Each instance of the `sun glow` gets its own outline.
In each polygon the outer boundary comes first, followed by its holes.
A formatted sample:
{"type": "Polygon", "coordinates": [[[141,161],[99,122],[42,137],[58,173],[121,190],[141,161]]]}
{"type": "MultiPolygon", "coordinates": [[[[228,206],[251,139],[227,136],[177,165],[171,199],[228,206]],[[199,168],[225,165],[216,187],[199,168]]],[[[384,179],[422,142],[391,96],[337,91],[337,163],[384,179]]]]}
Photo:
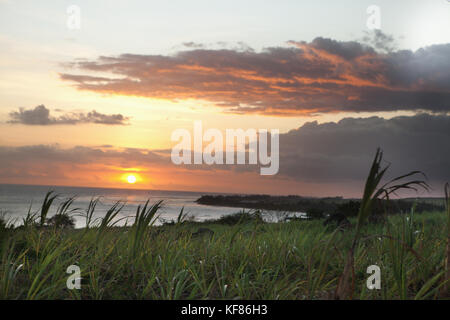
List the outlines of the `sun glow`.
{"type": "Polygon", "coordinates": [[[137,180],[136,176],[132,175],[128,175],[127,178],[126,177],[128,183],[133,184],[137,181],[137,180]]]}

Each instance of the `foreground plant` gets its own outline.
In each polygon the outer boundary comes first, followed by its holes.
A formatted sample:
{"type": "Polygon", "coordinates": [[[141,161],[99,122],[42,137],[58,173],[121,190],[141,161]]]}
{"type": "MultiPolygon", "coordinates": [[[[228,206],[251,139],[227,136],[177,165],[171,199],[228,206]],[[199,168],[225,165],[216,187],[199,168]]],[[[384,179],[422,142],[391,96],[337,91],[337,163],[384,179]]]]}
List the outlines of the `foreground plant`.
{"type": "Polygon", "coordinates": [[[63,201],[59,206],[57,210],[55,215],[48,219],[47,220],[47,225],[52,226],[56,228],[75,228],[75,220],[71,215],[79,210],[79,208],[70,209],[70,207],[73,203],[75,201],[75,197],[70,197],[63,201]]]}
{"type": "Polygon", "coordinates": [[[378,187],[389,167],[389,164],[383,168],[381,164],[383,156],[383,152],[378,148],[366,181],[363,196],[357,217],[357,221],[352,243],[347,255],[345,266],[335,291],[335,299],[351,299],[355,288],[355,277],[354,258],[355,250],[358,244],[361,234],[361,229],[367,221],[369,216],[372,214],[374,202],[380,199],[385,199],[389,200],[390,195],[402,189],[412,189],[417,191],[418,187],[428,190],[428,186],[426,182],[422,180],[413,180],[401,183],[403,179],[423,173],[419,171],[413,171],[395,178],[380,187],[378,187]]]}
{"type": "Polygon", "coordinates": [[[130,246],[134,257],[137,254],[140,248],[145,241],[148,234],[148,227],[152,226],[156,220],[155,216],[157,212],[160,208],[162,203],[162,200],[154,204],[149,206],[149,199],[143,206],[139,205],[137,209],[134,223],[131,228],[130,237],[130,246]]]}
{"type": "Polygon", "coordinates": [[[447,298],[450,294],[450,187],[449,183],[446,183],[444,190],[445,190],[445,202],[447,218],[447,236],[446,257],[445,262],[444,264],[446,272],[444,282],[445,280],[445,283],[443,287],[443,295],[447,296],[447,298]]]}
{"type": "MultiPolygon", "coordinates": [[[[52,191],[48,191],[46,195],[43,202],[40,212],[40,217],[39,224],[41,227],[45,224],[47,220],[47,216],[50,208],[54,200],[59,196],[52,191]]],[[[70,205],[70,204],[71,203],[67,204],[70,205]]],[[[63,209],[64,211],[64,206],[63,209]]]]}

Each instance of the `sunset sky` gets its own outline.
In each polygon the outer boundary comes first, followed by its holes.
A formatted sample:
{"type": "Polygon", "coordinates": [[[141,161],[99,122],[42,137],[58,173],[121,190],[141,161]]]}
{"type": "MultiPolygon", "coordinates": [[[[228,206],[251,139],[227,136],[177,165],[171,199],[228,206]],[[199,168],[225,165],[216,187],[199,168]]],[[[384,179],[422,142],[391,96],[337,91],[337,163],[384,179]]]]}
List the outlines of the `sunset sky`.
{"type": "Polygon", "coordinates": [[[16,1],[0,0],[0,183],[56,185],[222,192],[313,195],[318,196],[360,196],[364,179],[377,146],[384,150],[387,163],[392,163],[392,175],[416,169],[425,171],[433,189],[429,195],[440,196],[443,183],[450,179],[450,2],[446,0],[356,1],[195,1],[16,1]],[[176,166],[170,161],[171,133],[180,128],[192,130],[194,120],[202,120],[204,128],[280,129],[280,170],[276,176],[260,176],[256,166],[176,166]],[[377,5],[381,10],[381,29],[371,30],[367,27],[369,5],[377,5]],[[80,8],[80,28],[68,28],[68,10],[72,4],[80,8]],[[132,185],[126,178],[131,175],[137,179],[132,185]]]}

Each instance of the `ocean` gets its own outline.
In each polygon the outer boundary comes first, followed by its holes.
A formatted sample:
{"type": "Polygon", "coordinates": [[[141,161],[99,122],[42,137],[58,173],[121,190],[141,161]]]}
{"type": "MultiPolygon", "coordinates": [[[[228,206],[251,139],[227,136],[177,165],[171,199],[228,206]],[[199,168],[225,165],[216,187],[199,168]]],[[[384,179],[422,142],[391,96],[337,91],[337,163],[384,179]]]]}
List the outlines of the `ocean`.
{"type": "MultiPolygon", "coordinates": [[[[85,212],[92,197],[102,197],[95,210],[94,218],[103,217],[107,210],[116,202],[120,200],[127,202],[116,218],[118,226],[132,223],[138,205],[143,204],[149,199],[152,204],[162,199],[163,202],[159,217],[154,224],[159,225],[166,221],[176,220],[183,206],[185,212],[195,220],[200,221],[219,218],[224,215],[232,214],[238,212],[239,208],[222,207],[202,205],[195,202],[201,195],[213,193],[184,192],[180,191],[139,190],[121,189],[97,188],[80,187],[23,185],[14,185],[0,184],[0,211],[8,221],[12,222],[16,225],[20,224],[30,208],[32,212],[39,211],[46,193],[51,189],[59,195],[51,207],[48,217],[54,215],[59,204],[69,197],[77,196],[71,208],[80,208],[81,213],[85,212]]],[[[85,226],[85,218],[74,214],[77,229],[85,226]]]]}

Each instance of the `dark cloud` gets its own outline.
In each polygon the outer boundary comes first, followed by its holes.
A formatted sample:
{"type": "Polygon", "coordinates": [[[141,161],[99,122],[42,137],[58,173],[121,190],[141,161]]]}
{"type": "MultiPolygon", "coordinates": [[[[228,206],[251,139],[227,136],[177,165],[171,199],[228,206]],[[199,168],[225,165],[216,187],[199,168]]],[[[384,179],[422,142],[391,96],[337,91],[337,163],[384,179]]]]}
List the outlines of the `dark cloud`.
{"type": "Polygon", "coordinates": [[[35,164],[44,164],[49,167],[56,164],[68,164],[72,165],[91,164],[98,163],[104,165],[121,165],[125,167],[130,167],[138,165],[151,165],[167,163],[166,159],[148,150],[130,148],[117,150],[99,147],[75,146],[77,147],[63,149],[58,145],[33,145],[29,146],[9,147],[11,146],[0,146],[0,160],[1,168],[7,170],[20,164],[25,166],[32,166],[35,164]]]}
{"type": "Polygon", "coordinates": [[[57,145],[33,145],[31,146],[0,146],[0,180],[7,183],[62,184],[78,185],[80,183],[96,184],[100,181],[105,185],[111,182],[111,177],[115,177],[126,172],[122,168],[143,168],[157,170],[167,164],[166,160],[148,150],[124,149],[107,149],[95,147],[78,146],[71,148],[62,148],[57,145]]]}
{"type": "Polygon", "coordinates": [[[318,37],[309,44],[305,42],[298,42],[292,41],[289,43],[296,44],[302,46],[310,46],[318,50],[327,52],[334,55],[338,56],[347,60],[351,60],[365,55],[370,55],[375,54],[375,50],[372,47],[361,44],[355,41],[347,42],[340,42],[335,40],[318,37]]]}
{"type": "Polygon", "coordinates": [[[377,29],[378,30],[375,30],[370,32],[366,32],[365,35],[362,40],[365,43],[372,46],[379,51],[384,52],[391,52],[395,50],[397,46],[394,37],[391,35],[384,34],[383,32],[377,29]]]}
{"type": "Polygon", "coordinates": [[[72,125],[82,123],[92,123],[110,125],[126,125],[129,119],[129,118],[119,114],[115,114],[109,115],[100,113],[94,110],[87,113],[67,113],[57,117],[50,116],[50,110],[43,105],[39,105],[32,109],[26,109],[22,108],[18,111],[9,113],[10,119],[8,122],[14,124],[37,125],[53,125],[68,124],[72,125]]]}
{"type": "Polygon", "coordinates": [[[279,174],[298,180],[324,183],[329,182],[341,182],[345,188],[345,181],[363,181],[366,177],[370,163],[373,158],[376,148],[380,147],[384,150],[386,163],[391,163],[390,172],[392,176],[415,170],[420,170],[426,173],[431,183],[440,187],[444,181],[450,180],[450,167],[447,162],[450,157],[450,149],[448,145],[450,138],[450,116],[442,115],[419,114],[411,117],[404,116],[385,119],[379,117],[361,118],[345,118],[340,121],[320,124],[316,122],[309,122],[298,128],[280,136],[280,169],[279,174]]]}
{"type": "Polygon", "coordinates": [[[406,110],[440,112],[450,112],[450,44],[435,45],[414,51],[405,50],[395,51],[393,38],[378,31],[366,37],[366,43],[353,41],[345,42],[318,37],[311,42],[289,41],[290,47],[271,47],[259,52],[243,47],[239,49],[215,49],[196,48],[191,45],[192,50],[181,51],[174,55],[145,55],[125,54],[118,56],[102,56],[95,60],[86,60],[74,62],[70,65],[85,74],[64,73],[59,76],[64,80],[74,82],[79,89],[105,93],[131,95],[172,100],[195,99],[206,100],[228,112],[291,116],[335,112],[372,112],[406,110]],[[97,76],[95,72],[110,73],[111,77],[97,76]]]}

